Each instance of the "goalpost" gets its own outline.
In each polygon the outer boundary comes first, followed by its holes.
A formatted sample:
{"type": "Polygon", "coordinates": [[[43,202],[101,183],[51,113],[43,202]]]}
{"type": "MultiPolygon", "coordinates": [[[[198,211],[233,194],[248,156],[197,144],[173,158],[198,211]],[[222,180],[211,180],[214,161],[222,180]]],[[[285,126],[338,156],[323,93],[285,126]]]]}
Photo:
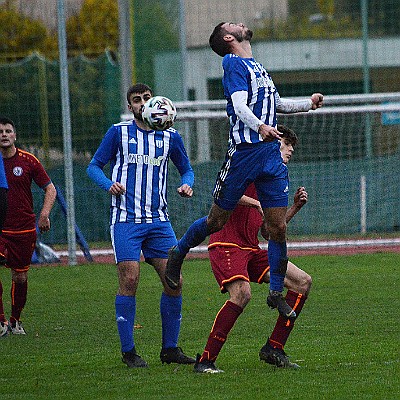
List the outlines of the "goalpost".
{"type": "MultiPolygon", "coordinates": [[[[400,229],[400,182],[398,175],[400,160],[400,93],[377,94],[336,96],[326,96],[323,108],[306,113],[278,115],[278,121],[292,128],[298,134],[299,142],[289,166],[291,189],[290,200],[297,186],[305,186],[309,194],[309,202],[288,226],[289,236],[305,238],[332,238],[343,246],[343,239],[356,236],[367,238],[376,235],[395,236],[400,229]]],[[[169,198],[170,216],[178,238],[182,235],[188,226],[196,219],[206,214],[212,201],[211,195],[217,173],[225,155],[229,128],[225,110],[226,100],[177,102],[178,118],[175,126],[183,137],[196,174],[195,195],[190,203],[179,201],[173,193],[173,184],[169,198]]],[[[384,240],[384,244],[398,242],[389,238],[384,240]]]]}

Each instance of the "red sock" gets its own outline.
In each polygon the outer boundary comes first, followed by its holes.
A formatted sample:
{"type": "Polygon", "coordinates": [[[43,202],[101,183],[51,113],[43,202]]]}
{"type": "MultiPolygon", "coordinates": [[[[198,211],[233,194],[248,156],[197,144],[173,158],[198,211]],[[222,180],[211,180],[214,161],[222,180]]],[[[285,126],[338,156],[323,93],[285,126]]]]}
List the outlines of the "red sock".
{"type": "MultiPolygon", "coordinates": [[[[286,318],[279,316],[273,331],[269,339],[269,343],[274,347],[278,348],[283,349],[290,334],[294,326],[294,322],[286,318]]],[[[289,290],[288,291],[285,298],[288,305],[292,307],[295,311],[298,317],[300,313],[307,298],[306,296],[296,292],[289,290]]]]}
{"type": "Polygon", "coordinates": [[[1,280],[0,282],[0,322],[4,322],[6,321],[4,313],[4,309],[2,297],[3,293],[3,288],[1,280]]]}
{"type": "Polygon", "coordinates": [[[23,283],[17,283],[12,280],[11,294],[12,306],[11,311],[11,315],[10,320],[15,321],[19,321],[21,313],[26,303],[27,295],[27,280],[23,283]]]}
{"type": "Polygon", "coordinates": [[[200,363],[204,359],[212,361],[215,361],[220,351],[226,340],[227,336],[234,325],[237,319],[243,311],[243,308],[239,306],[228,300],[222,307],[215,318],[214,323],[202,356],[200,359],[200,363]]]}

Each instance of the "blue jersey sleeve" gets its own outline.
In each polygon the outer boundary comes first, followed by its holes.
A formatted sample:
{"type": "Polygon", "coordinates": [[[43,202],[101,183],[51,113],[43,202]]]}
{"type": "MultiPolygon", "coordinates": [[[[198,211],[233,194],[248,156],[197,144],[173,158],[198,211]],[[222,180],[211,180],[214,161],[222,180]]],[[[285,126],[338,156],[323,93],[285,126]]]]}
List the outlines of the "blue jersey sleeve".
{"type": "Polygon", "coordinates": [[[107,192],[113,183],[105,174],[103,170],[104,166],[109,163],[113,163],[117,153],[119,144],[119,133],[117,128],[113,125],[107,132],[100,145],[93,157],[87,168],[87,173],[90,178],[99,186],[107,192]]]}
{"type": "Polygon", "coordinates": [[[5,171],[2,155],[0,155],[0,187],[3,188],[8,189],[8,186],[5,171]]]}
{"type": "Polygon", "coordinates": [[[178,170],[181,177],[181,185],[186,184],[193,188],[194,180],[194,172],[189,160],[183,141],[180,135],[177,131],[174,131],[173,136],[173,143],[171,149],[170,157],[172,161],[178,170]]]}

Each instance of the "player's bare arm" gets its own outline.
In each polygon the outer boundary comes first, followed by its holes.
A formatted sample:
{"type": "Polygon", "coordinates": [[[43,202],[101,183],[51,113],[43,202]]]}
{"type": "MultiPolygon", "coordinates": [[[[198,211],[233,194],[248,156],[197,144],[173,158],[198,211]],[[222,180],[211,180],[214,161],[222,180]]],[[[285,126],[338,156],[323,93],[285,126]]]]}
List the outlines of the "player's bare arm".
{"type": "Polygon", "coordinates": [[[190,185],[184,184],[178,188],[177,187],[177,191],[181,197],[185,197],[189,198],[193,196],[193,189],[189,186],[190,185]]]}
{"type": "Polygon", "coordinates": [[[49,231],[50,227],[50,218],[49,220],[50,213],[55,201],[57,193],[54,185],[55,184],[51,183],[44,188],[45,193],[42,210],[39,215],[38,222],[38,226],[41,233],[49,231]]]}
{"type": "Polygon", "coordinates": [[[239,199],[238,204],[239,205],[251,207],[255,207],[262,217],[264,217],[263,211],[261,205],[259,201],[251,197],[244,195],[239,199]]]}
{"type": "Polygon", "coordinates": [[[116,196],[121,195],[125,193],[126,189],[122,184],[118,182],[114,182],[109,189],[109,193],[116,196]]]}
{"type": "Polygon", "coordinates": [[[294,196],[294,201],[291,207],[287,210],[286,217],[286,222],[288,223],[299,210],[307,203],[308,199],[308,194],[305,189],[304,187],[299,187],[296,192],[294,196]]]}

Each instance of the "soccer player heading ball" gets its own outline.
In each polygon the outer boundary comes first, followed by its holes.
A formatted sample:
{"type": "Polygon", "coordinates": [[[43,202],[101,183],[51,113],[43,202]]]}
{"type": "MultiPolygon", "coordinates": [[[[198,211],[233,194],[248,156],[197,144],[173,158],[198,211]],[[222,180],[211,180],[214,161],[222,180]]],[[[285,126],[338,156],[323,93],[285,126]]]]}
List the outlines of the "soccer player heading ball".
{"type": "Polygon", "coordinates": [[[268,254],[270,266],[270,290],[267,300],[270,307],[276,308],[283,317],[294,320],[296,312],[287,304],[283,295],[284,278],[287,270],[286,221],[285,221],[288,203],[288,178],[287,167],[282,161],[279,148],[281,135],[277,127],[277,111],[287,113],[314,110],[322,106],[323,96],[318,93],[313,94],[310,99],[296,101],[281,98],[270,75],[262,65],[253,58],[251,43],[253,32],[243,24],[221,22],[215,27],[209,40],[212,50],[223,58],[222,63],[224,73],[222,81],[225,96],[227,100],[227,114],[230,120],[229,145],[224,163],[218,175],[213,194],[214,200],[208,215],[196,221],[191,225],[175,247],[170,249],[166,273],[167,282],[172,289],[179,285],[182,263],[189,250],[203,242],[208,235],[218,231],[224,226],[236,205],[250,183],[254,183],[264,216],[265,229],[269,231],[268,254]]]}

